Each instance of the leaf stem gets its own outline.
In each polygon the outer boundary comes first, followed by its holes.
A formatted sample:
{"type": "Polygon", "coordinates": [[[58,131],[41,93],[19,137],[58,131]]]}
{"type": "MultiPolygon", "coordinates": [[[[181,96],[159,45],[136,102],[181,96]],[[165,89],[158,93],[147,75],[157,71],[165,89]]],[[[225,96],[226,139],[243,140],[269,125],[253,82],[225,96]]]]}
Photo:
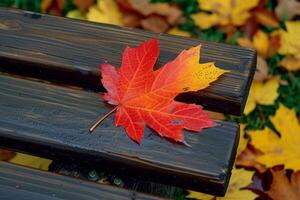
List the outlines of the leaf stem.
{"type": "Polygon", "coordinates": [[[93,124],[89,130],[89,133],[92,134],[92,133],[97,126],[109,116],[117,109],[117,106],[113,108],[110,112],[106,114],[102,117],[96,122],[93,124]]]}

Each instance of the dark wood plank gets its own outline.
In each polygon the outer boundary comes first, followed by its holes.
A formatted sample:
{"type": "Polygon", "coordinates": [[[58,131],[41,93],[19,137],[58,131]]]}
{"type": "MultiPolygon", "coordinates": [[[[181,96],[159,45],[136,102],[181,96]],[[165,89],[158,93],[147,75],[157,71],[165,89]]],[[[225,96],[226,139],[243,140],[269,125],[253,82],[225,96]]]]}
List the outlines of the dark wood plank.
{"type": "Polygon", "coordinates": [[[129,139],[121,127],[115,128],[113,121],[113,115],[106,119],[95,131],[92,135],[88,134],[88,128],[94,121],[108,112],[111,108],[102,102],[100,94],[79,89],[75,89],[2,75],[0,75],[0,147],[22,151],[38,155],[42,157],[68,159],[75,161],[86,162],[94,165],[98,164],[113,172],[134,177],[138,179],[148,180],[219,195],[224,195],[230,176],[235,156],[239,134],[239,127],[235,123],[216,121],[218,126],[204,130],[200,135],[186,131],[185,134],[186,140],[192,147],[172,143],[158,136],[146,127],[144,138],[140,146],[129,139]]]}
{"type": "Polygon", "coordinates": [[[56,174],[23,167],[0,161],[0,199],[3,200],[59,200],[97,200],[101,199],[110,200],[157,200],[161,198],[119,188],[101,184],[98,184],[82,180],[68,177],[56,174]]]}
{"type": "MultiPolygon", "coordinates": [[[[144,41],[155,37],[155,34],[135,29],[122,28],[117,26],[101,24],[37,14],[24,11],[9,10],[0,7],[0,69],[30,76],[51,80],[61,81],[97,90],[101,90],[101,86],[99,82],[99,64],[107,61],[115,66],[119,66],[121,61],[121,55],[126,45],[135,46],[144,41]]],[[[161,66],[174,58],[183,50],[202,43],[201,58],[201,62],[215,62],[217,66],[232,71],[226,74],[210,87],[202,91],[180,95],[178,99],[182,101],[198,103],[204,105],[207,109],[224,113],[235,114],[239,115],[242,114],[255,68],[256,62],[256,52],[253,50],[229,45],[206,42],[201,40],[168,35],[166,34],[159,34],[159,43],[161,47],[161,53],[158,61],[157,66],[161,66]]]]}

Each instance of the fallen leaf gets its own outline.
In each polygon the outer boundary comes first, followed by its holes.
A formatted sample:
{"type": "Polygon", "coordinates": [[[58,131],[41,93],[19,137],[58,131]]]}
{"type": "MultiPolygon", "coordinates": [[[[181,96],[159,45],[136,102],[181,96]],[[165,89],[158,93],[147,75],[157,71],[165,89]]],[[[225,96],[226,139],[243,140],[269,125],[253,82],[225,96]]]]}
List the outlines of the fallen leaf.
{"type": "Polygon", "coordinates": [[[287,55],[292,55],[300,59],[300,21],[288,21],[285,23],[287,31],[280,30],[280,41],[281,45],[279,51],[280,54],[287,55]]]}
{"type": "Polygon", "coordinates": [[[300,58],[299,58],[292,56],[286,56],[280,61],[279,66],[281,66],[290,71],[295,71],[300,69],[300,58]]]}
{"type": "Polygon", "coordinates": [[[273,170],[271,170],[273,177],[270,189],[267,193],[273,200],[299,200],[300,198],[300,171],[295,172],[291,174],[290,178],[288,178],[286,174],[285,175],[284,170],[277,171],[273,170]]]}
{"type": "Polygon", "coordinates": [[[281,104],[279,108],[276,112],[275,116],[269,118],[277,130],[280,134],[280,137],[270,129],[271,128],[266,127],[262,130],[258,130],[249,132],[251,139],[251,143],[254,147],[263,152],[263,155],[257,157],[257,161],[267,166],[268,167],[272,167],[278,165],[284,165],[286,169],[300,170],[300,153],[299,149],[300,141],[300,125],[299,125],[295,110],[289,109],[282,105],[281,104]]]}
{"type": "Polygon", "coordinates": [[[249,48],[253,48],[253,49],[255,48],[254,45],[250,39],[245,37],[241,37],[237,39],[238,46],[239,45],[243,47],[249,48]]]}
{"type": "Polygon", "coordinates": [[[49,8],[50,8],[53,3],[53,0],[42,0],[40,7],[42,13],[46,13],[49,8]]]}
{"type": "Polygon", "coordinates": [[[25,154],[21,153],[16,153],[16,156],[8,162],[12,163],[25,166],[47,171],[49,166],[50,165],[52,161],[50,160],[38,157],[25,154]]]}
{"type": "Polygon", "coordinates": [[[140,15],[136,13],[132,12],[124,11],[126,10],[121,10],[123,14],[122,19],[122,24],[126,27],[132,27],[130,28],[139,27],[141,25],[141,21],[142,19],[140,15]]]}
{"type": "Polygon", "coordinates": [[[213,122],[202,109],[202,107],[194,104],[187,104],[174,101],[174,99],[179,93],[191,91],[196,91],[208,87],[210,83],[214,81],[226,71],[218,68],[212,63],[199,64],[200,54],[200,46],[194,47],[189,50],[185,50],[174,60],[168,63],[158,70],[153,71],[153,67],[159,54],[159,48],[157,42],[157,38],[142,44],[136,48],[131,48],[127,47],[124,52],[120,69],[117,69],[111,65],[107,64],[102,64],[102,82],[107,91],[103,97],[109,104],[116,105],[116,109],[115,122],[116,126],[123,126],[131,139],[140,143],[143,135],[145,125],[147,125],[157,132],[160,136],[167,137],[179,142],[184,142],[184,137],[182,132],[183,128],[199,132],[202,128],[213,127],[213,122]]]}
{"type": "Polygon", "coordinates": [[[77,5],[78,10],[83,13],[84,12],[88,10],[90,6],[91,7],[94,3],[94,0],[73,0],[73,3],[76,7],[77,5]]]}
{"type": "Polygon", "coordinates": [[[245,129],[246,125],[247,124],[240,124],[240,134],[239,143],[237,151],[237,156],[245,150],[247,146],[248,140],[246,137],[244,129],[245,129]]]}
{"type": "Polygon", "coordinates": [[[113,0],[98,0],[97,5],[95,5],[89,8],[89,10],[86,16],[87,20],[95,22],[105,23],[117,25],[122,25],[122,19],[121,21],[122,15],[122,14],[119,9],[117,3],[113,0]]]}
{"type": "Polygon", "coordinates": [[[269,169],[262,173],[256,172],[255,172],[252,178],[252,183],[246,187],[248,189],[254,192],[258,195],[260,195],[254,200],[271,200],[266,191],[270,189],[270,187],[272,180],[272,174],[270,170],[271,169],[269,169]]]}
{"type": "Polygon", "coordinates": [[[230,181],[227,191],[226,195],[223,197],[214,197],[214,196],[198,192],[193,191],[189,191],[189,196],[188,194],[187,198],[192,198],[202,200],[254,200],[257,196],[256,194],[248,190],[242,189],[251,183],[254,172],[249,171],[242,169],[238,169],[234,168],[232,171],[232,175],[230,181]]]}
{"type": "Polygon", "coordinates": [[[280,48],[281,44],[280,38],[281,32],[281,31],[277,30],[278,31],[273,31],[270,35],[270,54],[277,54],[280,48]]]}
{"type": "Polygon", "coordinates": [[[269,68],[266,61],[265,60],[265,59],[260,56],[257,56],[257,61],[256,70],[254,75],[254,79],[255,81],[259,81],[261,82],[269,79],[272,77],[269,74],[269,68]]]}
{"type": "Polygon", "coordinates": [[[278,17],[284,20],[290,20],[297,15],[300,15],[300,2],[296,0],[278,0],[278,3],[275,9],[275,12],[278,17]]]}
{"type": "Polygon", "coordinates": [[[250,10],[258,5],[259,0],[246,1],[242,0],[225,0],[221,1],[217,0],[198,0],[201,11],[202,10],[208,11],[213,14],[204,13],[202,12],[194,14],[191,17],[199,27],[205,29],[217,25],[225,26],[231,24],[236,26],[240,26],[244,24],[251,15],[248,10],[250,10]]]}
{"type": "Polygon", "coordinates": [[[247,115],[255,109],[256,105],[257,104],[268,105],[272,105],[279,95],[278,91],[277,91],[279,87],[279,82],[278,80],[274,78],[269,80],[264,83],[256,81],[253,82],[251,87],[250,90],[246,105],[244,110],[244,114],[247,115]]]}
{"type": "Polygon", "coordinates": [[[237,39],[237,42],[240,46],[248,48],[252,48],[256,49],[259,55],[265,58],[267,58],[269,57],[270,47],[270,40],[268,35],[264,32],[260,30],[253,35],[252,42],[250,39],[242,37],[237,39]]]}
{"type": "Polygon", "coordinates": [[[43,13],[47,13],[49,14],[61,16],[62,14],[63,9],[65,4],[65,0],[44,0],[41,2],[40,9],[41,7],[41,12],[43,13]]]}
{"type": "Polygon", "coordinates": [[[151,31],[156,33],[160,33],[165,32],[169,29],[169,25],[164,18],[159,16],[154,15],[152,16],[148,16],[150,17],[141,20],[141,25],[143,28],[143,29],[151,31]]]}
{"type": "Polygon", "coordinates": [[[79,10],[73,10],[69,11],[66,15],[66,17],[76,19],[82,19],[80,20],[86,19],[79,10]]]}
{"type": "Polygon", "coordinates": [[[256,160],[258,156],[262,155],[263,154],[259,151],[255,149],[250,146],[251,147],[248,147],[243,151],[239,154],[236,160],[236,166],[241,167],[249,168],[253,168],[257,170],[258,172],[262,173],[266,171],[267,170],[266,166],[260,163],[256,160]]]}
{"type": "Polygon", "coordinates": [[[244,35],[248,37],[252,37],[261,27],[261,25],[265,26],[269,28],[278,28],[280,24],[280,20],[279,19],[274,13],[272,10],[269,10],[269,1],[265,0],[260,0],[258,4],[255,8],[251,10],[251,17],[250,17],[242,28],[244,31],[244,35]]]}
{"type": "Polygon", "coordinates": [[[269,50],[270,46],[269,39],[268,35],[264,32],[260,30],[253,36],[253,44],[259,55],[266,58],[269,56],[269,50]]]}
{"type": "Polygon", "coordinates": [[[15,158],[16,153],[8,150],[0,149],[0,161],[7,161],[13,158],[14,156],[15,158]]]}
{"type": "Polygon", "coordinates": [[[191,15],[191,18],[195,21],[196,25],[200,27],[202,29],[207,29],[212,27],[213,26],[217,25],[219,21],[219,19],[218,15],[214,14],[209,14],[202,12],[199,13],[191,15]]]}
{"type": "Polygon", "coordinates": [[[266,168],[261,164],[256,161],[257,156],[262,155],[262,153],[250,147],[247,147],[248,141],[249,141],[247,133],[245,131],[246,124],[240,124],[240,137],[238,149],[237,151],[236,166],[243,167],[254,168],[258,171],[262,173],[262,172],[266,171],[266,168]]]}
{"type": "Polygon", "coordinates": [[[177,24],[178,20],[179,21],[183,14],[181,10],[176,6],[164,3],[152,3],[151,4],[149,0],[118,0],[119,5],[120,3],[124,8],[133,10],[144,16],[149,16],[154,14],[166,17],[167,22],[172,25],[177,24]]]}
{"type": "Polygon", "coordinates": [[[270,27],[275,28],[279,27],[280,22],[276,15],[275,16],[274,12],[265,9],[261,9],[253,12],[255,12],[255,17],[258,23],[263,25],[266,26],[270,27]]]}
{"type": "Polygon", "coordinates": [[[191,34],[189,32],[185,31],[183,31],[179,29],[176,27],[175,27],[171,29],[166,33],[173,35],[182,36],[187,37],[191,37],[191,34]]]}

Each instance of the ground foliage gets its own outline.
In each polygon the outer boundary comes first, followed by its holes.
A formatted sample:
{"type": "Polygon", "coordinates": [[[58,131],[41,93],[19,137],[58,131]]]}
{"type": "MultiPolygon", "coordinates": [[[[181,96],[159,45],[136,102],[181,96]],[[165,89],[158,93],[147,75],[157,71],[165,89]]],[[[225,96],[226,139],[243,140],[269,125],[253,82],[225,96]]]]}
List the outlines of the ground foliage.
{"type": "MultiPolygon", "coordinates": [[[[240,117],[226,116],[226,120],[235,121],[241,123],[241,139],[235,166],[227,194],[222,198],[189,191],[189,195],[184,197],[185,192],[179,188],[176,194],[176,199],[194,198],[199,199],[261,199],[292,200],[300,199],[300,180],[299,143],[300,133],[299,126],[300,102],[300,2],[296,0],[255,0],[251,1],[237,0],[150,0],[123,0],[91,0],[87,1],[81,0],[0,0],[0,6],[13,7],[39,12],[99,22],[108,23],[131,27],[135,27],[157,32],[167,32],[177,35],[199,38],[210,41],[233,44],[256,49],[258,53],[258,60],[257,69],[244,115],[240,117]]],[[[15,155],[2,151],[0,155],[5,160],[15,155]]]]}

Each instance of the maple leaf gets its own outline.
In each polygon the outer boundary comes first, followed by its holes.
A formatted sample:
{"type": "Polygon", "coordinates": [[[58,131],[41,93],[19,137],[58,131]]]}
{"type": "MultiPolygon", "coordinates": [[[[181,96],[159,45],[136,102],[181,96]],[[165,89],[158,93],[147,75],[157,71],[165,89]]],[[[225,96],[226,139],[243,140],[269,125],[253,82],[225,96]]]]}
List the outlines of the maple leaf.
{"type": "Polygon", "coordinates": [[[295,71],[300,69],[300,57],[298,58],[299,57],[290,56],[286,56],[280,61],[279,66],[281,66],[290,71],[295,71]]]}
{"type": "Polygon", "coordinates": [[[127,47],[123,54],[121,67],[118,69],[109,64],[103,64],[101,68],[103,86],[107,89],[107,93],[104,94],[104,98],[109,104],[116,105],[115,110],[116,110],[115,121],[116,126],[123,126],[126,132],[130,138],[140,144],[143,135],[145,124],[156,131],[160,136],[167,137],[179,142],[184,142],[183,129],[199,132],[204,128],[213,127],[213,122],[203,110],[201,106],[193,104],[187,104],[175,101],[174,99],[179,93],[191,91],[196,91],[208,87],[210,83],[214,81],[226,71],[218,68],[212,63],[199,64],[200,54],[200,45],[187,50],[182,51],[178,57],[154,72],[153,67],[159,55],[159,47],[156,38],[152,40],[145,42],[136,48],[127,47]]]}
{"type": "Polygon", "coordinates": [[[279,66],[281,66],[285,68],[290,71],[295,71],[299,69],[300,69],[300,63],[299,65],[300,59],[300,21],[290,22],[292,21],[288,21],[284,24],[286,24],[287,31],[285,31],[281,30],[277,31],[277,35],[279,35],[280,45],[278,52],[279,53],[285,55],[286,55],[279,64],[279,66]]]}
{"type": "Polygon", "coordinates": [[[256,159],[259,162],[266,165],[268,167],[272,167],[278,165],[284,165],[286,169],[300,170],[300,153],[299,149],[300,141],[300,126],[296,114],[295,110],[289,109],[282,105],[281,104],[279,108],[276,112],[275,116],[269,118],[280,134],[280,137],[270,129],[267,127],[262,130],[253,131],[249,132],[251,139],[251,143],[254,147],[263,152],[263,155],[258,156],[256,159]]]}
{"type": "Polygon", "coordinates": [[[249,10],[257,6],[259,2],[259,0],[246,1],[242,0],[221,0],[223,1],[215,0],[198,0],[201,10],[210,11],[213,13],[211,14],[203,13],[203,12],[192,15],[192,17],[197,25],[201,28],[209,28],[216,25],[220,25],[225,26],[231,24],[237,26],[243,25],[250,16],[249,10]]]}
{"type": "Polygon", "coordinates": [[[273,200],[299,200],[300,194],[300,171],[295,172],[291,174],[290,178],[290,180],[286,174],[285,176],[284,170],[277,171],[273,170],[271,170],[273,177],[270,189],[267,193],[273,200]]]}
{"type": "Polygon", "coordinates": [[[255,48],[260,56],[265,57],[265,58],[269,57],[270,44],[270,40],[268,35],[264,32],[260,30],[256,32],[253,37],[253,41],[251,42],[248,38],[244,38],[242,37],[237,39],[238,44],[241,46],[249,48],[255,48]]]}
{"type": "Polygon", "coordinates": [[[263,154],[258,150],[251,147],[247,147],[241,154],[239,154],[236,160],[236,166],[241,167],[253,168],[257,170],[258,172],[262,173],[266,171],[267,170],[266,166],[258,162],[257,159],[258,155],[259,156],[263,154]]]}
{"type": "Polygon", "coordinates": [[[277,91],[279,87],[279,82],[275,78],[269,80],[264,83],[256,81],[253,82],[251,87],[250,90],[246,105],[243,113],[247,115],[255,109],[256,105],[256,104],[269,105],[273,104],[279,95],[278,91],[277,91]]]}
{"type": "Polygon", "coordinates": [[[275,9],[275,13],[278,14],[276,15],[282,19],[286,19],[290,20],[291,19],[295,16],[298,15],[300,15],[300,2],[296,0],[278,0],[278,3],[275,9]]]}
{"type": "Polygon", "coordinates": [[[240,167],[242,166],[245,167],[249,167],[257,169],[257,171],[262,172],[266,171],[266,168],[261,164],[256,161],[257,156],[263,154],[256,150],[247,146],[249,140],[247,139],[249,138],[247,133],[245,130],[246,124],[240,124],[240,134],[239,145],[237,151],[237,156],[235,164],[240,167]]]}
{"type": "Polygon", "coordinates": [[[280,30],[282,31],[278,32],[280,33],[280,41],[281,45],[279,51],[280,54],[287,55],[292,55],[300,59],[300,21],[296,21],[292,22],[293,21],[288,21],[285,23],[287,31],[280,30]]]}
{"type": "Polygon", "coordinates": [[[252,200],[256,198],[257,196],[256,194],[248,190],[242,189],[241,191],[241,188],[243,188],[250,184],[252,181],[252,177],[254,173],[243,169],[239,169],[233,168],[231,177],[229,185],[227,191],[226,195],[223,197],[214,197],[214,196],[198,192],[193,191],[189,191],[189,196],[188,194],[187,198],[190,198],[202,200],[252,200]]]}

